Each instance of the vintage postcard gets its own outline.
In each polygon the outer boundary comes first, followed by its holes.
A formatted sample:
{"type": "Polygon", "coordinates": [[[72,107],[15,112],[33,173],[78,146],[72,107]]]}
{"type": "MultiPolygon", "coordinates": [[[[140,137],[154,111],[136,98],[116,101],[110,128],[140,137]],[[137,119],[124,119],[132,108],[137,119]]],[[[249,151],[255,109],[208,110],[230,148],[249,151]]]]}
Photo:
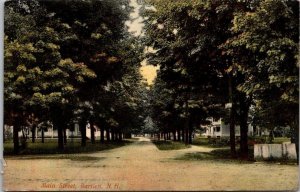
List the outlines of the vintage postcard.
{"type": "Polygon", "coordinates": [[[3,135],[3,190],[8,191],[245,191],[298,191],[299,185],[299,1],[261,0],[98,0],[7,0],[4,5],[4,65],[3,82],[4,86],[3,135]]]}

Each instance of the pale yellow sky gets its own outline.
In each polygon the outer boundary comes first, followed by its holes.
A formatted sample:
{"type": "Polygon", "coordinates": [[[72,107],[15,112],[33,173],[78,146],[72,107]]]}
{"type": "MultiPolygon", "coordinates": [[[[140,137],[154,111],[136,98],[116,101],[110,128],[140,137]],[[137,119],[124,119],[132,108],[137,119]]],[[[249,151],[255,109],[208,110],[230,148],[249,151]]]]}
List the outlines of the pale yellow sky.
{"type": "Polygon", "coordinates": [[[149,85],[153,84],[157,74],[157,70],[160,68],[157,66],[149,65],[145,65],[140,68],[140,72],[142,75],[146,80],[148,84],[149,85]]]}
{"type": "MultiPolygon", "coordinates": [[[[142,29],[144,25],[142,17],[140,17],[139,13],[139,9],[141,6],[142,5],[138,5],[137,0],[131,0],[130,3],[130,5],[134,7],[134,10],[130,15],[131,18],[135,20],[131,21],[128,21],[125,23],[128,27],[128,31],[132,33],[136,36],[143,36],[143,32],[142,29]]],[[[149,85],[153,84],[157,74],[157,70],[160,68],[152,65],[147,65],[147,61],[145,60],[144,59],[141,63],[141,65],[140,72],[145,79],[148,84],[149,85]]],[[[150,47],[146,47],[144,51],[145,53],[150,52],[156,52],[150,47]]]]}

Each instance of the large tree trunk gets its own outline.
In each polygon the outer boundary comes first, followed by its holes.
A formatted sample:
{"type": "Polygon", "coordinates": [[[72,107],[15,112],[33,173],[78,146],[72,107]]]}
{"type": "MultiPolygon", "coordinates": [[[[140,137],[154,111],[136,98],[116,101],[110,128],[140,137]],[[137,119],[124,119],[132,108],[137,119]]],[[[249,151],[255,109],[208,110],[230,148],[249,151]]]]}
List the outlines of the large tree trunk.
{"type": "Polygon", "coordinates": [[[63,130],[61,125],[64,125],[62,115],[63,117],[62,110],[62,109],[58,107],[56,107],[56,106],[51,109],[52,116],[53,128],[54,129],[56,129],[58,134],[58,149],[62,151],[64,150],[63,135],[63,130]]]}
{"type": "Polygon", "coordinates": [[[91,138],[91,143],[94,144],[95,144],[95,133],[94,122],[91,118],[90,120],[90,124],[91,138]]]}
{"type": "Polygon", "coordinates": [[[189,108],[188,99],[186,99],[185,104],[185,115],[186,115],[185,119],[184,130],[185,134],[185,138],[184,140],[186,145],[190,144],[189,143],[189,133],[190,121],[189,112],[189,108]]]}
{"type": "Polygon", "coordinates": [[[115,131],[112,127],[111,134],[111,140],[114,141],[116,140],[116,136],[115,131]]]}
{"type": "Polygon", "coordinates": [[[66,146],[67,142],[67,138],[66,131],[66,126],[64,123],[63,132],[63,137],[64,143],[66,146]]]}
{"type": "Polygon", "coordinates": [[[191,144],[192,144],[192,140],[193,126],[191,119],[189,122],[188,136],[188,143],[191,144]]]}
{"type": "Polygon", "coordinates": [[[119,132],[119,140],[122,141],[122,132],[119,132]]]}
{"type": "Polygon", "coordinates": [[[119,139],[118,135],[119,137],[118,133],[119,132],[115,130],[114,133],[114,137],[115,141],[118,141],[119,139]]]}
{"type": "Polygon", "coordinates": [[[44,143],[44,128],[42,128],[41,131],[42,143],[44,143]]]}
{"type": "Polygon", "coordinates": [[[184,140],[186,145],[190,144],[189,143],[189,126],[190,122],[188,121],[190,121],[189,117],[186,117],[185,127],[184,128],[185,136],[185,140],[184,140]]]}
{"type": "Polygon", "coordinates": [[[34,124],[32,126],[31,132],[32,130],[32,143],[35,143],[36,131],[37,126],[34,124]]]}
{"type": "MultiPolygon", "coordinates": [[[[187,125],[185,128],[185,144],[188,145],[189,143],[189,129],[187,125]]],[[[188,120],[187,119],[187,121],[188,121],[188,120]]]]}
{"type": "Polygon", "coordinates": [[[235,135],[235,103],[233,101],[233,92],[232,77],[230,74],[228,81],[229,79],[228,85],[229,83],[229,100],[232,106],[231,105],[230,114],[230,144],[231,156],[232,158],[236,158],[236,154],[235,135]]]}
{"type": "Polygon", "coordinates": [[[19,138],[18,133],[20,129],[20,122],[17,121],[19,120],[16,120],[13,126],[13,134],[14,150],[14,154],[18,154],[20,150],[19,138]]]}
{"type": "Polygon", "coordinates": [[[100,138],[100,142],[103,143],[104,141],[104,128],[103,125],[100,129],[100,135],[101,133],[100,138]]]}
{"type": "Polygon", "coordinates": [[[173,134],[173,141],[176,141],[176,131],[174,130],[172,134],[173,134]]]}
{"type": "Polygon", "coordinates": [[[63,130],[61,126],[60,127],[59,122],[55,121],[53,121],[53,125],[54,129],[57,129],[58,135],[58,148],[59,150],[63,150],[64,148],[63,134],[63,130]]]}
{"type": "Polygon", "coordinates": [[[230,111],[230,142],[231,156],[232,158],[236,158],[236,148],[235,141],[236,143],[235,138],[235,121],[234,114],[235,112],[233,106],[232,107],[230,111]]]}
{"type": "Polygon", "coordinates": [[[110,141],[110,131],[108,127],[106,130],[106,137],[107,141],[110,141]]]}
{"type": "Polygon", "coordinates": [[[297,164],[299,164],[299,123],[298,108],[297,110],[296,108],[297,112],[294,116],[294,118],[291,123],[290,125],[292,134],[291,139],[291,143],[295,143],[297,159],[297,164]]]}
{"type": "Polygon", "coordinates": [[[248,114],[250,106],[250,100],[252,99],[247,99],[245,95],[241,95],[240,106],[240,133],[241,135],[240,144],[241,158],[244,159],[248,159],[248,122],[248,114]]]}
{"type": "Polygon", "coordinates": [[[248,125],[246,120],[244,118],[241,122],[240,129],[241,138],[240,140],[240,144],[241,158],[244,159],[248,159],[248,134],[247,136],[248,130],[248,125]]]}
{"type": "Polygon", "coordinates": [[[130,132],[125,134],[124,133],[124,138],[131,139],[132,138],[132,134],[130,132]]]}
{"type": "Polygon", "coordinates": [[[83,119],[80,123],[81,137],[81,146],[84,147],[86,146],[86,121],[84,120],[83,119]]]}

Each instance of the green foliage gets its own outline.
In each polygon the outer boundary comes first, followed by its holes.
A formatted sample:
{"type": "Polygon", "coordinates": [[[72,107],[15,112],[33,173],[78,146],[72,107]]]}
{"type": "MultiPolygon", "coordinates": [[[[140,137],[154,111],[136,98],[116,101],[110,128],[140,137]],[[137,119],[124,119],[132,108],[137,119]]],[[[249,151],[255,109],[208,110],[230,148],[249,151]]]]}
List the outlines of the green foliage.
{"type": "MultiPolygon", "coordinates": [[[[162,124],[172,124],[172,121],[176,121],[181,120],[181,123],[173,123],[182,127],[185,121],[189,121],[190,129],[197,128],[209,116],[219,117],[223,112],[222,108],[227,99],[227,81],[224,68],[227,64],[224,57],[219,52],[218,47],[224,40],[229,30],[230,20],[229,18],[231,10],[227,4],[214,1],[209,1],[205,2],[201,1],[148,1],[155,9],[145,9],[144,14],[146,18],[146,36],[145,41],[147,46],[152,46],[157,52],[147,54],[148,61],[152,64],[156,64],[160,66],[160,70],[158,74],[158,78],[153,89],[153,95],[158,94],[153,103],[154,106],[160,104],[160,107],[154,108],[153,116],[167,116],[162,124]]],[[[162,122],[159,118],[155,122],[162,122]]]]}
{"type": "Polygon", "coordinates": [[[129,16],[131,8],[128,1],[107,0],[103,1],[40,1],[36,0],[30,1],[8,1],[5,5],[5,100],[6,123],[14,124],[17,116],[23,119],[22,125],[27,126],[26,121],[29,114],[34,113],[40,121],[51,120],[55,129],[59,129],[59,145],[62,149],[62,130],[76,122],[83,122],[94,121],[102,127],[113,128],[120,133],[137,129],[143,121],[142,109],[145,98],[145,88],[141,82],[141,77],[138,71],[141,59],[142,48],[136,43],[136,39],[131,38],[124,25],[129,16]],[[111,84],[111,90],[107,89],[111,84]]]}
{"type": "Polygon", "coordinates": [[[232,33],[232,37],[225,42],[224,46],[228,55],[232,56],[234,64],[232,70],[238,71],[244,75],[245,80],[238,85],[238,89],[248,95],[254,95],[255,111],[253,115],[254,124],[266,127],[273,131],[275,126],[284,126],[288,123],[292,128],[294,125],[294,117],[298,115],[298,108],[299,84],[298,80],[299,76],[298,55],[299,45],[299,32],[298,25],[299,21],[298,14],[299,10],[295,8],[299,2],[265,1],[261,1],[256,6],[251,9],[245,10],[236,10],[234,14],[232,33]]]}
{"type": "Polygon", "coordinates": [[[286,102],[298,103],[298,68],[297,64],[298,46],[298,30],[297,26],[298,20],[297,11],[292,7],[298,3],[294,2],[289,3],[278,1],[261,1],[258,6],[251,10],[236,12],[233,22],[232,33],[235,35],[225,43],[229,46],[228,53],[233,56],[234,63],[243,66],[239,69],[246,77],[246,81],[238,88],[248,94],[259,94],[265,90],[274,89],[279,92],[279,99],[286,102]],[[250,58],[251,62],[247,61],[245,57],[250,58]]]}
{"type": "Polygon", "coordinates": [[[79,1],[69,0],[55,1],[6,1],[5,8],[4,94],[5,102],[5,121],[12,125],[18,117],[24,120],[33,113],[41,119],[62,123],[63,128],[72,121],[94,121],[106,128],[123,133],[138,132],[147,116],[154,121],[153,131],[171,132],[186,127],[191,131],[198,127],[208,116],[217,117],[224,116],[223,105],[232,99],[236,114],[236,121],[246,128],[248,113],[251,104],[255,105],[251,110],[252,120],[255,124],[265,126],[271,129],[279,125],[290,125],[291,130],[297,130],[298,122],[295,117],[298,117],[298,60],[299,38],[297,1],[283,1],[263,0],[238,1],[168,0],[148,0],[141,10],[145,20],[145,35],[141,40],[131,37],[124,26],[129,17],[131,9],[127,0],[79,1]],[[139,72],[140,62],[146,58],[149,63],[160,67],[156,81],[149,91],[143,83],[139,72]],[[155,50],[142,56],[145,44],[155,50]],[[231,86],[233,94],[228,94],[231,86]]]}

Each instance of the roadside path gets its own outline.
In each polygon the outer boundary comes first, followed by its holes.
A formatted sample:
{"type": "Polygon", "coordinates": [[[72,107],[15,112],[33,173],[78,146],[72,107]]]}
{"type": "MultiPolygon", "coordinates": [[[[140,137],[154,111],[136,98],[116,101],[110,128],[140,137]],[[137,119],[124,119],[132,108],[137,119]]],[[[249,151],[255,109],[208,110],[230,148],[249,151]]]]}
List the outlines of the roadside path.
{"type": "Polygon", "coordinates": [[[4,189],[11,190],[63,190],[73,191],[78,190],[104,191],[111,190],[172,190],[251,190],[293,190],[297,189],[298,177],[298,167],[295,165],[284,165],[261,163],[225,163],[218,161],[189,161],[173,160],[178,156],[193,152],[210,152],[212,149],[204,147],[193,146],[187,149],[167,151],[159,151],[149,139],[140,137],[138,141],[123,147],[95,153],[83,154],[79,154],[82,156],[88,156],[97,157],[99,160],[87,161],[74,161],[67,159],[15,159],[11,158],[7,159],[7,164],[4,175],[4,189]]]}

